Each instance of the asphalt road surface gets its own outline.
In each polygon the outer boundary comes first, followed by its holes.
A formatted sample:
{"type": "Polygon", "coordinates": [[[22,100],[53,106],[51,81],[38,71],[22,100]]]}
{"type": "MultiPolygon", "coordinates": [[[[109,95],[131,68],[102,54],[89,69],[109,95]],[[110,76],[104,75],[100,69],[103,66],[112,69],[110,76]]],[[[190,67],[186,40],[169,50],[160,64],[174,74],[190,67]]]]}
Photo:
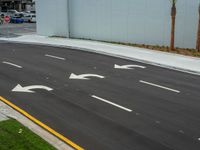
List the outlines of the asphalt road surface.
{"type": "Polygon", "coordinates": [[[0,43],[0,96],[4,97],[39,120],[71,140],[85,149],[92,150],[200,150],[200,77],[154,66],[92,53],[69,49],[44,46],[29,45],[5,43],[0,43]],[[125,65],[133,65],[131,66],[123,66],[125,69],[114,68],[115,64],[120,66],[125,65]],[[20,88],[19,83],[24,89],[20,88]]]}

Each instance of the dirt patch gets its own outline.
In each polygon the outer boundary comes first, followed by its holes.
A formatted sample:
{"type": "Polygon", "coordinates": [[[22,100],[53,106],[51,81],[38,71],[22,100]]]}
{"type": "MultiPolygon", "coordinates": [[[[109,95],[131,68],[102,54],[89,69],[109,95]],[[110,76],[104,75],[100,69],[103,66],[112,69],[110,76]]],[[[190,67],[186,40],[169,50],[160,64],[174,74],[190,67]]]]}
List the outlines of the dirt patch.
{"type": "Polygon", "coordinates": [[[140,44],[123,43],[117,42],[113,42],[111,43],[117,44],[129,46],[143,48],[154,50],[160,51],[173,53],[185,55],[187,56],[200,57],[200,51],[198,51],[195,49],[183,48],[179,48],[177,47],[173,50],[172,50],[167,46],[150,45],[140,44]]]}

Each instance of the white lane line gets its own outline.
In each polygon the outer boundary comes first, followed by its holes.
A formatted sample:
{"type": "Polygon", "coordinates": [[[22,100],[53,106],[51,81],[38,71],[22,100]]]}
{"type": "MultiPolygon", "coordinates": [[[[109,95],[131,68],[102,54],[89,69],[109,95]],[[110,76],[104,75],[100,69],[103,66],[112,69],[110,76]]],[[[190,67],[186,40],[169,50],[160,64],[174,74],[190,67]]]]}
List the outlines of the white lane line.
{"type": "Polygon", "coordinates": [[[47,57],[49,57],[61,60],[67,60],[64,58],[52,55],[46,54],[44,55],[47,57]]]}
{"type": "Polygon", "coordinates": [[[117,107],[126,111],[131,112],[132,112],[132,110],[125,107],[119,105],[115,103],[111,102],[107,100],[94,95],[90,96],[92,97],[99,100],[109,104],[117,107]]]}
{"type": "Polygon", "coordinates": [[[6,64],[19,68],[23,68],[23,67],[10,62],[4,61],[1,63],[6,64]]]}
{"type": "Polygon", "coordinates": [[[140,79],[140,83],[142,83],[153,86],[167,90],[178,93],[180,93],[180,91],[166,87],[152,83],[141,80],[140,79]]]}

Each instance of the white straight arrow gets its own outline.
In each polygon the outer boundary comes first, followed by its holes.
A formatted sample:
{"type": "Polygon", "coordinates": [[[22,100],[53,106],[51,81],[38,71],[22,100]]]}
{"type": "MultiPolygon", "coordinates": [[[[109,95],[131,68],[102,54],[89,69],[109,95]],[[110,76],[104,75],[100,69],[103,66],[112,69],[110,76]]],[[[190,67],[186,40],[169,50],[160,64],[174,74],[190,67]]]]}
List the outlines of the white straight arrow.
{"type": "Polygon", "coordinates": [[[13,90],[12,88],[12,92],[25,92],[30,93],[34,93],[36,92],[31,90],[35,89],[43,89],[48,91],[52,91],[53,89],[46,86],[41,85],[37,85],[22,87],[19,83],[13,90]]]}
{"type": "Polygon", "coordinates": [[[127,69],[140,68],[145,69],[146,67],[145,66],[135,65],[122,65],[122,66],[115,64],[114,67],[116,69],[127,69]]]}
{"type": "Polygon", "coordinates": [[[90,80],[89,76],[90,77],[94,77],[103,79],[104,78],[106,77],[100,75],[94,74],[87,74],[77,75],[73,73],[72,73],[69,78],[69,79],[73,79],[84,80],[90,80]]]}

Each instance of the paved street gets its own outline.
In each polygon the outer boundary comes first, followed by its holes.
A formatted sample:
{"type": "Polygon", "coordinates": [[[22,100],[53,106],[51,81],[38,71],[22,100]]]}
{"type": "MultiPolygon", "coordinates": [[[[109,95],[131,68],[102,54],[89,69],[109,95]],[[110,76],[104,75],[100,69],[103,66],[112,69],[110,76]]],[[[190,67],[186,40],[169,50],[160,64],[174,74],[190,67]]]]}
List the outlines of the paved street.
{"type": "Polygon", "coordinates": [[[200,148],[200,85],[200,76],[193,75],[136,62],[121,59],[92,53],[69,49],[44,46],[29,45],[5,43],[0,43],[0,95],[27,112],[59,133],[68,138],[83,148],[91,150],[173,150],[199,150],[200,148]]]}
{"type": "Polygon", "coordinates": [[[36,24],[34,23],[25,23],[21,24],[6,24],[0,25],[0,37],[17,37],[21,35],[27,35],[25,34],[35,33],[36,31],[36,24]]]}

